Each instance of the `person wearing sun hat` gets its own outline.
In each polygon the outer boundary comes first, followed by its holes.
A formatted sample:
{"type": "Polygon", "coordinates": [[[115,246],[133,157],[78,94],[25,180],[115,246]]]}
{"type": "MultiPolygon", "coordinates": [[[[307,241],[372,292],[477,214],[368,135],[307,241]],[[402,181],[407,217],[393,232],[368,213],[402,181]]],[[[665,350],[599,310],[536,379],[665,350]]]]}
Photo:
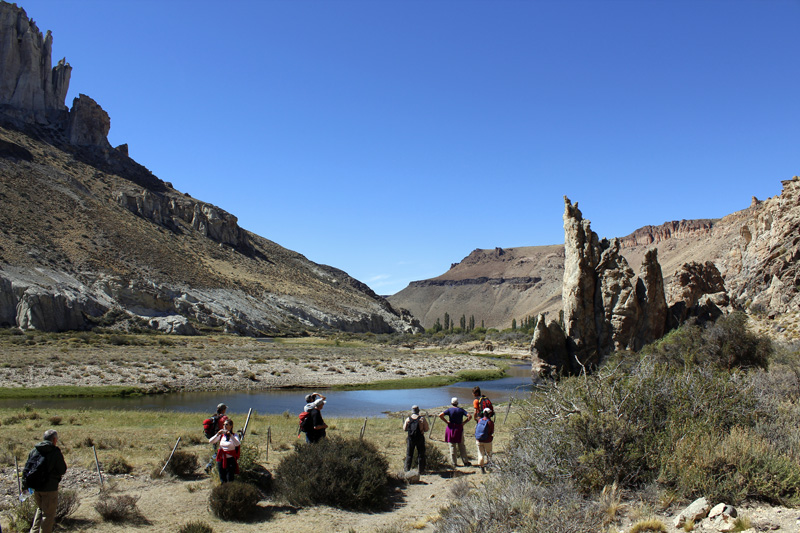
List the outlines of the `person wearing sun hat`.
{"type": "Polygon", "coordinates": [[[458,406],[458,398],[454,396],[451,400],[451,407],[447,409],[438,415],[440,419],[447,423],[445,435],[445,440],[449,446],[451,461],[454,468],[457,466],[457,450],[460,455],[464,466],[472,466],[468,459],[466,447],[463,440],[463,429],[465,424],[473,417],[463,409],[458,406]]]}
{"type": "Polygon", "coordinates": [[[407,432],[407,448],[404,466],[406,472],[411,469],[414,450],[416,450],[419,458],[418,465],[418,471],[420,475],[425,471],[426,464],[425,434],[429,429],[426,417],[419,414],[420,410],[417,405],[413,405],[411,415],[404,421],[403,430],[407,432]]]}

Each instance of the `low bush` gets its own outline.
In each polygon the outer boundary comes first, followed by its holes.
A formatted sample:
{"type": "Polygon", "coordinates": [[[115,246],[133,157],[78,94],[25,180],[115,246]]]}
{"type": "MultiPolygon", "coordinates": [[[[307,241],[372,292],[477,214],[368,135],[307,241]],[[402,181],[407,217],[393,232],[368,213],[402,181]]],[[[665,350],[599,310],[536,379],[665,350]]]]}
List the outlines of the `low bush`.
{"type": "MultiPolygon", "coordinates": [[[[430,441],[425,441],[425,447],[426,469],[430,472],[434,472],[442,470],[447,470],[452,469],[448,459],[440,449],[430,441]]],[[[411,469],[418,469],[419,459],[416,449],[415,448],[412,458],[412,462],[411,469]]]]}
{"type": "Polygon", "coordinates": [[[106,491],[101,491],[101,495],[94,507],[104,521],[115,522],[141,522],[142,516],[137,506],[139,496],[123,495],[116,495],[110,494],[106,491]]]}
{"type": "Polygon", "coordinates": [[[770,444],[750,430],[735,427],[729,434],[702,434],[688,435],[677,443],[673,453],[667,456],[662,471],[660,481],[682,494],[691,498],[703,496],[714,501],[724,501],[736,504],[747,498],[762,500],[781,505],[796,506],[800,501],[800,465],[790,458],[776,453],[770,444]]]}
{"type": "Polygon", "coordinates": [[[257,488],[252,485],[237,481],[224,483],[213,488],[209,497],[209,507],[214,515],[223,520],[245,521],[251,518],[255,514],[258,509],[258,503],[260,499],[260,494],[257,488]]]}
{"type": "MultiPolygon", "coordinates": [[[[11,508],[8,515],[9,519],[9,529],[13,531],[22,532],[28,532],[32,525],[37,510],[37,506],[33,497],[31,495],[23,502],[11,508]]],[[[58,496],[58,501],[56,510],[55,523],[60,524],[74,513],[80,505],[80,498],[76,490],[60,490],[58,496]]]]}
{"type": "Polygon", "coordinates": [[[121,456],[115,456],[104,462],[104,469],[107,474],[112,474],[116,475],[121,474],[129,474],[134,468],[121,456]]]}
{"type": "Polygon", "coordinates": [[[366,440],[345,438],[333,436],[313,444],[297,443],[294,451],[283,459],[276,469],[276,483],[279,494],[291,504],[300,506],[320,504],[346,509],[372,511],[382,510],[386,507],[389,489],[388,463],[373,444],[366,440]]]}
{"type": "MultiPolygon", "coordinates": [[[[195,473],[199,466],[199,460],[197,455],[193,453],[180,450],[176,450],[171,459],[166,467],[165,472],[167,472],[178,477],[184,478],[192,476],[195,473]]],[[[169,455],[166,455],[163,460],[165,464],[169,458],[169,455]]]]}
{"type": "Polygon", "coordinates": [[[707,323],[704,327],[694,324],[686,324],[670,333],[660,340],[646,347],[643,351],[660,361],[673,366],[709,365],[721,369],[767,368],[770,358],[774,352],[773,344],[769,338],[750,332],[747,327],[747,318],[744,313],[736,312],[719,318],[715,323],[707,323]]]}
{"type": "Polygon", "coordinates": [[[214,533],[213,529],[208,523],[199,521],[195,521],[187,523],[180,527],[177,533],[214,533]]]}

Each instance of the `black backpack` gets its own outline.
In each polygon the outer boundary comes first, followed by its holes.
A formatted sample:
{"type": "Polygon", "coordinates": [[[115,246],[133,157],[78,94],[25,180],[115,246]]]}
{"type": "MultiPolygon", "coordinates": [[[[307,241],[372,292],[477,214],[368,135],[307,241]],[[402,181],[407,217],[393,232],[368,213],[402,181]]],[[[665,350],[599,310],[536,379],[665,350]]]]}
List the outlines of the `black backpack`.
{"type": "Polygon", "coordinates": [[[407,430],[409,437],[418,437],[422,435],[421,422],[421,417],[415,418],[409,418],[409,422],[407,426],[407,430]]]}
{"type": "Polygon", "coordinates": [[[24,489],[41,490],[45,485],[48,479],[48,474],[45,462],[46,458],[37,450],[35,450],[29,457],[25,465],[22,477],[22,485],[24,489]]]}

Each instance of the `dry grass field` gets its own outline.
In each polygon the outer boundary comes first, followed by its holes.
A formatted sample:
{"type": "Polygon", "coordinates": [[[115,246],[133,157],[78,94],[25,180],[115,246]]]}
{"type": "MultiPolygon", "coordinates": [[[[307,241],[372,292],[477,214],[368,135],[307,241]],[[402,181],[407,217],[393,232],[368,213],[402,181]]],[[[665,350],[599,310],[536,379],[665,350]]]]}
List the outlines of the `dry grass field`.
{"type": "MultiPolygon", "coordinates": [[[[475,467],[459,468],[456,474],[446,470],[423,476],[422,483],[413,485],[397,484],[394,510],[380,513],[359,513],[324,507],[296,509],[279,500],[265,499],[259,504],[264,510],[263,516],[251,522],[230,524],[215,518],[207,509],[209,492],[217,482],[215,477],[204,474],[201,466],[195,475],[186,479],[167,476],[151,480],[151,473],[162,466],[177,438],[181,436],[180,450],[196,454],[204,465],[210,450],[202,437],[201,424],[205,414],[129,411],[36,409],[24,406],[19,409],[0,409],[0,463],[3,467],[0,488],[3,500],[0,524],[6,532],[17,492],[14,470],[14,456],[20,463],[48,427],[57,427],[69,469],[61,487],[77,490],[82,503],[63,530],[107,532],[128,531],[176,531],[187,522],[201,520],[211,525],[215,531],[321,531],[431,530],[438,516],[438,509],[461,491],[467,490],[486,477],[475,467]],[[112,494],[128,494],[139,498],[137,505],[144,520],[138,525],[106,523],[93,508],[99,497],[99,482],[94,457],[94,449],[102,466],[121,461],[133,467],[128,475],[104,475],[105,484],[114,488],[112,494]]],[[[272,472],[298,440],[296,418],[292,416],[255,414],[251,419],[245,445],[255,448],[259,463],[272,472]]],[[[392,418],[370,418],[364,435],[386,456],[392,473],[401,471],[405,450],[405,435],[402,431],[402,414],[392,418]]],[[[328,419],[330,435],[359,437],[364,419],[328,419]]],[[[499,420],[495,448],[501,455],[513,414],[505,425],[499,420]]],[[[434,429],[434,439],[443,440],[444,427],[439,423],[434,429]]],[[[443,454],[448,452],[444,442],[432,441],[443,454]]],[[[475,457],[474,440],[467,439],[468,451],[475,457]]],[[[235,413],[235,419],[243,421],[245,414],[235,413]]]]}

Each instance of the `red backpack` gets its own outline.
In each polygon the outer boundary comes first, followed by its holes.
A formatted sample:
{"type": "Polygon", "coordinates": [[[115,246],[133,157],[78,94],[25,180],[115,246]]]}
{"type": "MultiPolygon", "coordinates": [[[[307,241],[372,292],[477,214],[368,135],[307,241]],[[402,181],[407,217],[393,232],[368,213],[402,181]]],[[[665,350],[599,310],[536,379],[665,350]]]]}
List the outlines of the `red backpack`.
{"type": "Polygon", "coordinates": [[[483,416],[483,411],[487,408],[491,410],[490,416],[494,414],[493,406],[491,400],[485,396],[481,396],[478,401],[478,406],[479,416],[483,416]]]}

